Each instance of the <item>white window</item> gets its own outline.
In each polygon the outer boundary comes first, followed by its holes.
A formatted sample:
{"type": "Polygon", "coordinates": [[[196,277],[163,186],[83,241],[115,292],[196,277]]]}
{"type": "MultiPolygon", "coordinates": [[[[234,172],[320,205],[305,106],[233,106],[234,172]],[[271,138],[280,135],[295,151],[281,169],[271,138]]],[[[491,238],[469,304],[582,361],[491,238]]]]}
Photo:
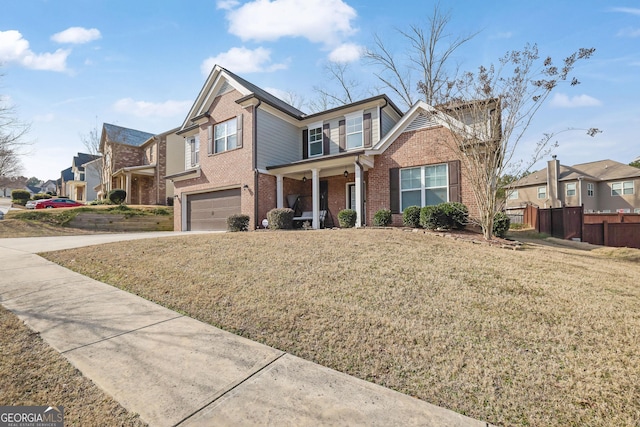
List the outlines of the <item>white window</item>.
{"type": "Polygon", "coordinates": [[[189,149],[190,155],[190,159],[189,166],[192,167],[199,165],[199,134],[191,137],[187,138],[187,142],[189,149]]]}
{"type": "Polygon", "coordinates": [[[308,139],[308,147],[309,157],[323,155],[323,139],[322,122],[317,124],[313,124],[309,126],[308,139]]]}
{"type": "Polygon", "coordinates": [[[513,200],[514,199],[518,199],[519,197],[518,190],[516,189],[512,190],[507,190],[508,198],[509,199],[513,200]]]}
{"type": "Polygon", "coordinates": [[[214,132],[214,153],[219,153],[237,148],[237,117],[216,125],[214,132]]]}
{"type": "Polygon", "coordinates": [[[640,208],[634,208],[634,213],[639,214],[640,214],[640,208]]]}
{"type": "Polygon", "coordinates": [[[611,195],[613,196],[630,195],[634,194],[634,185],[633,181],[622,182],[612,183],[612,187],[611,195]]]}
{"type": "Polygon", "coordinates": [[[363,118],[362,111],[354,114],[345,116],[346,126],[346,149],[358,148],[363,146],[363,118]]]}
{"type": "Polygon", "coordinates": [[[590,197],[594,197],[595,192],[595,188],[593,183],[587,183],[587,196],[590,197]]]}
{"type": "Polygon", "coordinates": [[[576,183],[567,183],[566,186],[566,196],[575,196],[576,194],[576,183]]]}
{"type": "Polygon", "coordinates": [[[422,206],[435,205],[448,201],[448,169],[446,164],[427,166],[403,169],[400,172],[401,211],[410,206],[422,206]]]}
{"type": "Polygon", "coordinates": [[[546,199],[546,186],[540,186],[542,187],[538,187],[538,193],[537,198],[540,199],[546,199]]]}

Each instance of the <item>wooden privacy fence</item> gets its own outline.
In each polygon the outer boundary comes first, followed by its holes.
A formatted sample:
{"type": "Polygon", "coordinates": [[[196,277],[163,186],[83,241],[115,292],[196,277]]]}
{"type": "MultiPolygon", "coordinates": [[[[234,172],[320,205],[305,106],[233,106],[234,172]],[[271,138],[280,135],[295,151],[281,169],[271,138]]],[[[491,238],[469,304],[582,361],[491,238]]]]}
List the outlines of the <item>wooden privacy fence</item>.
{"type": "Polygon", "coordinates": [[[527,205],[523,214],[523,222],[533,227],[539,232],[563,239],[576,239],[593,244],[606,246],[640,248],[640,214],[620,213],[584,213],[582,207],[571,207],[540,209],[532,205],[527,205]]]}

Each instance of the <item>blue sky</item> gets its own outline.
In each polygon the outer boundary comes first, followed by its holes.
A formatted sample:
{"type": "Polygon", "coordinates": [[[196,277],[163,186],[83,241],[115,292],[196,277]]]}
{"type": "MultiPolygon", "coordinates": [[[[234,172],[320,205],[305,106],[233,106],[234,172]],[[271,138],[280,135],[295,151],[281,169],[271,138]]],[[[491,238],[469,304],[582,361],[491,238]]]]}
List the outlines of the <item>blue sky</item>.
{"type": "MultiPolygon", "coordinates": [[[[377,86],[372,67],[360,58],[362,49],[371,46],[373,33],[379,34],[398,55],[402,55],[404,45],[396,30],[427,22],[435,1],[326,0],[194,0],[188,1],[100,0],[3,0],[0,22],[0,93],[16,107],[19,118],[33,125],[27,139],[33,142],[30,155],[23,158],[24,175],[56,180],[78,151],[86,151],[80,137],[106,122],[157,134],[180,125],[206,78],[212,64],[216,62],[257,85],[278,94],[289,91],[308,102],[318,96],[313,87],[332,87],[323,73],[323,65],[332,60],[347,63],[363,89],[377,86]]],[[[600,127],[604,132],[592,139],[580,131],[559,133],[555,152],[563,164],[570,165],[609,158],[626,164],[640,155],[640,6],[636,1],[506,1],[488,0],[483,2],[471,1],[441,2],[441,9],[451,11],[449,30],[453,35],[480,32],[456,54],[455,60],[464,71],[493,63],[508,50],[521,49],[527,42],[538,44],[541,55],[549,55],[559,60],[580,47],[596,47],[595,57],[579,65],[575,73],[583,84],[575,87],[561,87],[538,114],[518,153],[523,158],[529,157],[531,147],[544,133],[570,128],[600,127]]]]}

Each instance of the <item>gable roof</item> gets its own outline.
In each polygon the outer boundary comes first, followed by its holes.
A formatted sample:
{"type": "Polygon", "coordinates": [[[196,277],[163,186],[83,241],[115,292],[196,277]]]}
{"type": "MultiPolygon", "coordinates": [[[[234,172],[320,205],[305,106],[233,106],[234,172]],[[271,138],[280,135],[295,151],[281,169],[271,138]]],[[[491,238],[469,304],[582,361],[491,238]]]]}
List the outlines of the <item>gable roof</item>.
{"type": "Polygon", "coordinates": [[[103,134],[106,132],[107,142],[118,143],[138,147],[144,144],[146,141],[155,136],[154,134],[133,129],[123,127],[107,123],[103,123],[103,134]]]}
{"type": "Polygon", "coordinates": [[[102,156],[97,155],[94,155],[85,153],[77,153],[78,155],[73,157],[72,167],[73,166],[77,167],[75,168],[80,168],[85,164],[94,160],[102,156]]]}
{"type": "MultiPolygon", "coordinates": [[[[559,181],[573,181],[581,178],[593,181],[607,181],[630,178],[640,178],[640,169],[608,159],[569,166],[560,165],[559,181]]],[[[547,168],[544,168],[530,174],[514,183],[512,187],[524,187],[533,185],[546,184],[547,180],[547,168]]]]}
{"type": "Polygon", "coordinates": [[[74,179],[74,175],[72,171],[72,167],[70,167],[66,169],[61,171],[61,179],[65,181],[71,181],[74,179]]]}

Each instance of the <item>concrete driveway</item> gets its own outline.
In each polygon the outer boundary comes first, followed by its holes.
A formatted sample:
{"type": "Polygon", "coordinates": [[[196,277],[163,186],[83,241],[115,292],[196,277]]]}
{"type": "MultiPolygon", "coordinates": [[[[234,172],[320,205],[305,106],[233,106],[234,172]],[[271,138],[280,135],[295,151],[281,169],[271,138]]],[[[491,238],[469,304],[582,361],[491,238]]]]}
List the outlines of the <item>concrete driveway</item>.
{"type": "Polygon", "coordinates": [[[487,424],[371,383],[338,372],[205,324],[108,285],[73,272],[35,255],[40,252],[126,240],[186,235],[190,233],[162,232],[10,239],[0,239],[0,303],[18,316],[83,373],[130,411],[140,414],[141,418],[152,426],[269,425],[287,425],[472,426],[483,427],[487,424]]]}

